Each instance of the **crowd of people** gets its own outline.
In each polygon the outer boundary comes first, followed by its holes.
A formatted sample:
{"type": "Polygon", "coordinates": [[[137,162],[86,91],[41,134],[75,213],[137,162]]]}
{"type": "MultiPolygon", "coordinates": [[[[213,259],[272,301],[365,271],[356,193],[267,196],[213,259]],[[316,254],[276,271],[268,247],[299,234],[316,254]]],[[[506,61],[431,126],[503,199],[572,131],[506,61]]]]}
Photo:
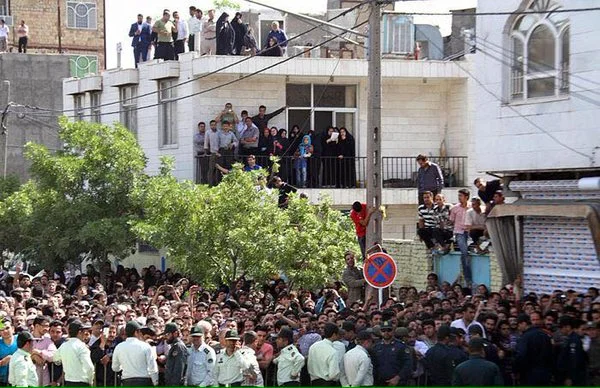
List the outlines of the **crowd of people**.
{"type": "Polygon", "coordinates": [[[325,132],[303,131],[295,124],[288,135],[287,129],[269,126],[269,120],[285,111],[286,107],[282,107],[270,113],[266,112],[266,106],[260,106],[256,115],[252,116],[244,109],[238,116],[231,103],[227,103],[222,111],[206,127],[206,122],[199,122],[194,139],[194,146],[198,164],[197,175],[199,183],[214,185],[218,184],[223,174],[228,172],[236,161],[244,163],[247,170],[272,167],[271,156],[279,157],[279,166],[278,175],[285,181],[298,188],[310,188],[326,187],[349,188],[356,186],[355,141],[351,133],[345,127],[337,128],[330,125],[325,132]]]}
{"type": "Polygon", "coordinates": [[[177,60],[179,55],[187,51],[196,51],[204,55],[248,55],[283,56],[286,50],[288,38],[276,20],[271,23],[271,29],[265,42],[258,42],[251,27],[244,21],[242,12],[236,12],[232,20],[228,13],[224,11],[217,19],[215,9],[208,10],[205,17],[202,10],[190,5],[188,17],[184,17],[177,12],[164,9],[161,18],[153,22],[152,17],[139,14],[136,22],[131,25],[129,35],[132,40],[136,68],[139,62],[144,62],[149,59],[177,60]]]}
{"type": "Polygon", "coordinates": [[[459,385],[600,385],[600,296],[595,287],[582,294],[571,290],[557,290],[550,295],[522,294],[519,282],[491,293],[485,285],[478,285],[475,290],[439,281],[435,273],[428,274],[425,288],[403,287],[392,289],[382,304],[365,294],[365,280],[352,252],[345,253],[346,267],[339,280],[326,285],[320,290],[290,289],[283,279],[275,278],[263,285],[243,277],[212,290],[169,269],[163,272],[152,266],[138,270],[107,263],[98,269],[89,264],[82,273],[42,271],[34,276],[19,271],[9,275],[5,270],[0,281],[0,383],[16,386],[105,386],[178,385],[199,386],[278,386],[459,385]]]}

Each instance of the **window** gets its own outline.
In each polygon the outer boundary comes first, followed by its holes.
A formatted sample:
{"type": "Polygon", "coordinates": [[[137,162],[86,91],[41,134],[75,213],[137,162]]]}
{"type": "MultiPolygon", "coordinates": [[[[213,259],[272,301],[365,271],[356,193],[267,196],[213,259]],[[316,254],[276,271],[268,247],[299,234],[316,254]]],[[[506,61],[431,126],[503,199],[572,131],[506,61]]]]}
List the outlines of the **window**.
{"type": "Polygon", "coordinates": [[[9,9],[9,0],[0,0],[0,16],[7,16],[10,14],[9,9]]]}
{"type": "Polygon", "coordinates": [[[97,30],[97,10],[95,2],[89,2],[67,1],[67,28],[88,29],[97,30]]]}
{"type": "Polygon", "coordinates": [[[81,56],[75,55],[70,57],[70,68],[71,76],[74,77],[81,78],[87,75],[92,74],[98,74],[98,57],[94,55],[79,55],[81,56]]]}
{"type": "Polygon", "coordinates": [[[83,94],[78,94],[73,96],[74,100],[74,112],[76,120],[80,121],[83,120],[85,113],[85,95],[83,94]]]}
{"type": "Polygon", "coordinates": [[[292,128],[293,125],[298,125],[302,129],[309,129],[313,128],[317,131],[322,131],[331,125],[339,127],[346,127],[350,133],[354,134],[355,122],[357,115],[357,85],[297,84],[286,84],[286,103],[289,107],[288,112],[288,128],[292,128]]]}
{"type": "Polygon", "coordinates": [[[532,1],[526,10],[537,12],[520,16],[514,22],[510,34],[510,50],[512,54],[510,74],[510,101],[522,101],[534,98],[558,97],[569,92],[569,24],[563,13],[552,13],[560,8],[556,2],[551,0],[532,1]]]}
{"type": "Polygon", "coordinates": [[[91,92],[90,95],[90,102],[91,120],[92,122],[101,123],[101,107],[100,109],[101,101],[101,92],[91,92]]]}
{"type": "Polygon", "coordinates": [[[174,100],[176,97],[175,81],[169,80],[159,81],[159,119],[160,141],[160,146],[177,145],[176,119],[176,103],[174,100]]]}
{"type": "Polygon", "coordinates": [[[120,99],[121,103],[120,112],[120,120],[122,125],[124,126],[135,135],[137,135],[137,86],[125,86],[120,88],[120,99]]]}

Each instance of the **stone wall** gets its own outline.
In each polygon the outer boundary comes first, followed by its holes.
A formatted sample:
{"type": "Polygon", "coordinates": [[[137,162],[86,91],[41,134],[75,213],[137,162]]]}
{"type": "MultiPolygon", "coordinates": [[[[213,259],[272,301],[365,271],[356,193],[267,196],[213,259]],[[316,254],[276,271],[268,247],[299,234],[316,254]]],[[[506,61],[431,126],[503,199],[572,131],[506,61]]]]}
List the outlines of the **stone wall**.
{"type": "MultiPolygon", "coordinates": [[[[403,286],[413,286],[420,290],[425,289],[427,274],[432,271],[433,267],[432,261],[428,256],[424,244],[417,239],[411,240],[385,239],[384,246],[388,252],[396,261],[398,269],[398,274],[393,286],[396,289],[403,286]]],[[[502,284],[502,275],[498,263],[493,252],[490,256],[490,270],[491,290],[498,291],[502,284]]]]}

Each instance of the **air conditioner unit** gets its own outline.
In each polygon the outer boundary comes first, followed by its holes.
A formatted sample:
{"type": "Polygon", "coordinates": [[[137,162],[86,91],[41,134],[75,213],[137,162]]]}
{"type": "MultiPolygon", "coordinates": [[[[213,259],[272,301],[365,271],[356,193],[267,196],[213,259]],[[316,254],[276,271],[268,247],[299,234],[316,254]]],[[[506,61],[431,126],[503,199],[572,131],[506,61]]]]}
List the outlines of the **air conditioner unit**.
{"type": "Polygon", "coordinates": [[[414,51],[414,45],[415,29],[412,17],[407,15],[387,14],[383,16],[382,37],[382,54],[394,54],[403,55],[412,54],[414,51]]]}

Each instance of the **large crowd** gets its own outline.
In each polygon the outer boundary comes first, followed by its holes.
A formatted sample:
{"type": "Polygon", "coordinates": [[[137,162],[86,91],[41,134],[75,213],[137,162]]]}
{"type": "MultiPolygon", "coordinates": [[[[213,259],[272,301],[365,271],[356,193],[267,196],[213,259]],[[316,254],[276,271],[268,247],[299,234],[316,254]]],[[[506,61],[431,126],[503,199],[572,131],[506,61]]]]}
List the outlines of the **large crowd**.
{"type": "Polygon", "coordinates": [[[97,269],[89,264],[81,274],[43,271],[34,276],[20,272],[2,274],[0,304],[0,383],[18,386],[53,385],[157,385],[220,386],[329,385],[357,386],[364,385],[600,385],[600,297],[596,287],[581,293],[570,290],[557,290],[550,295],[522,294],[519,282],[492,292],[483,284],[472,289],[439,281],[436,273],[429,274],[425,288],[403,287],[393,289],[381,305],[371,296],[352,252],[346,252],[346,268],[340,278],[320,290],[290,289],[284,279],[276,278],[262,285],[241,277],[231,284],[211,289],[169,269],[163,272],[152,266],[139,270],[106,264],[97,269]]]}

